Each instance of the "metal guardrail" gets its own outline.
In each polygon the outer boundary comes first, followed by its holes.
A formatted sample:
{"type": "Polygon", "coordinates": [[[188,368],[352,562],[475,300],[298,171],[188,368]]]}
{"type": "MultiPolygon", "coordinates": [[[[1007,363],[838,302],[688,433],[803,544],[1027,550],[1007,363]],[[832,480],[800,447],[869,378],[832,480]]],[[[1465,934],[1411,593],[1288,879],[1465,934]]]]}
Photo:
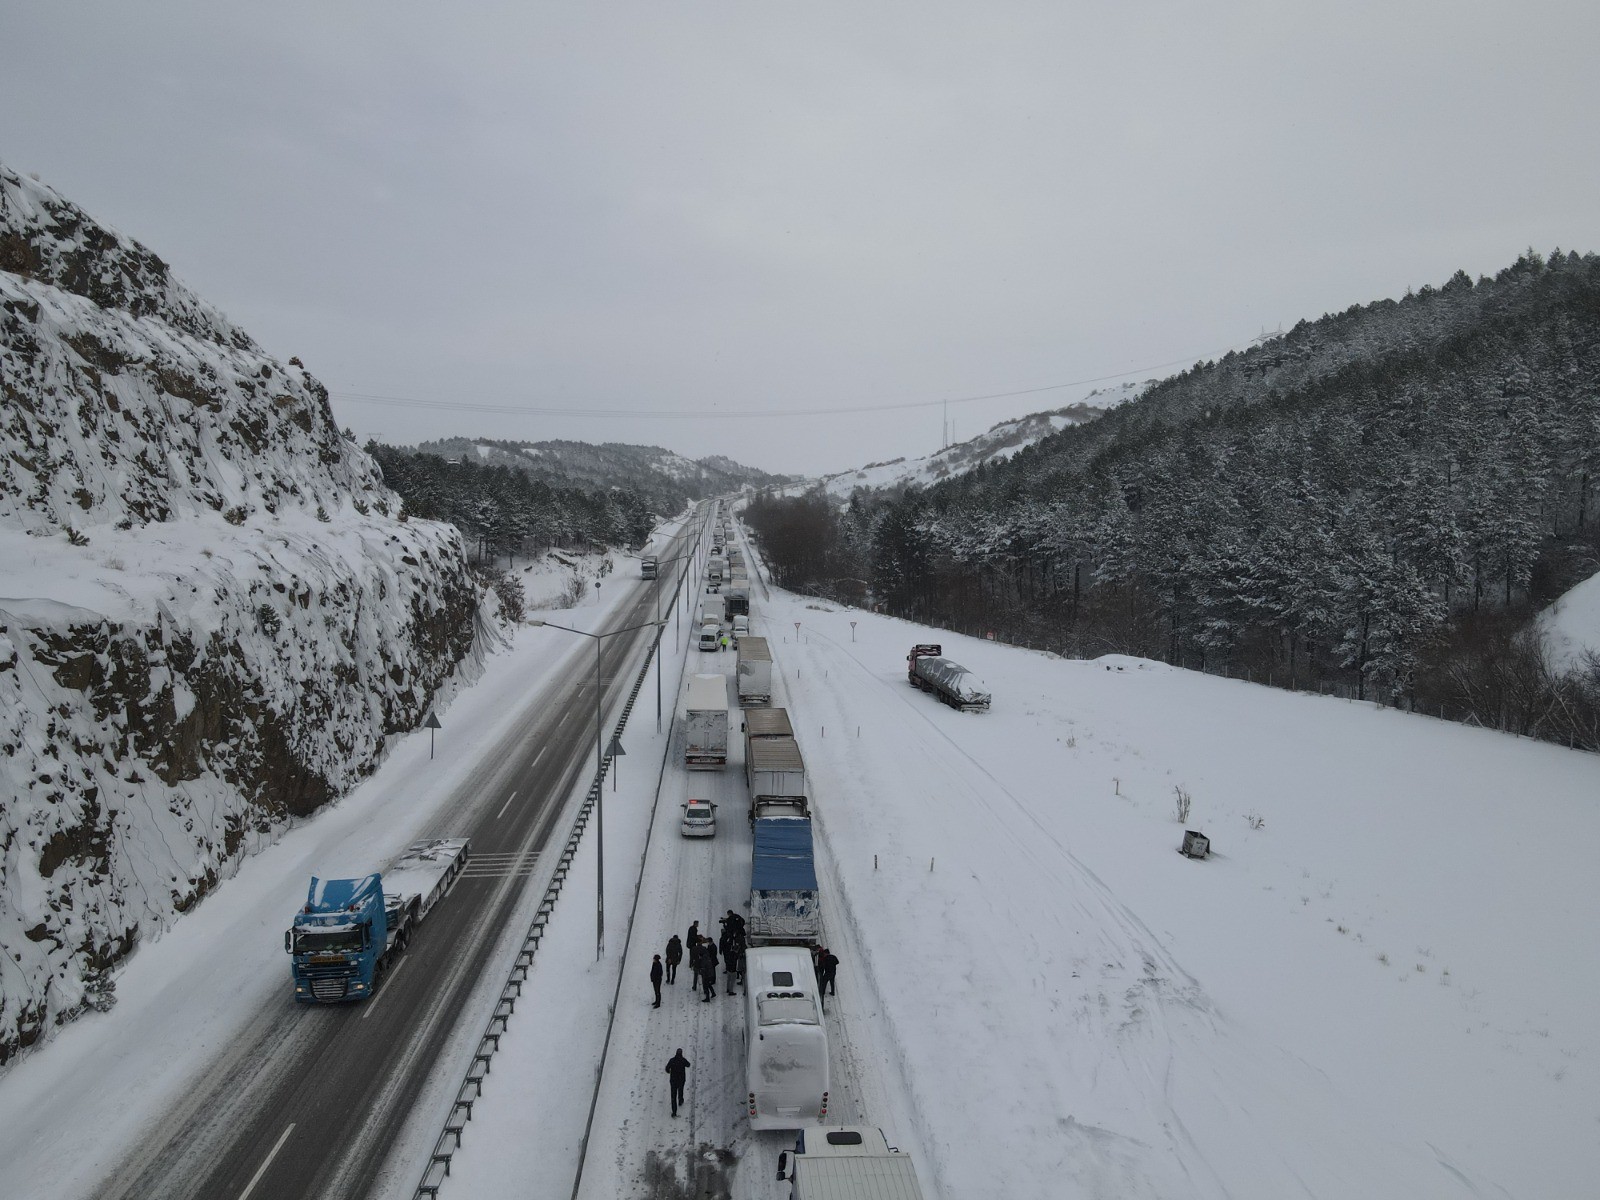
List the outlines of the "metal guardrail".
{"type": "MultiPolygon", "coordinates": [[[[482,1035],[414,1193],[414,1200],[437,1200],[445,1180],[449,1177],[452,1158],[461,1146],[466,1125],[470,1122],[492,1059],[499,1046],[531,970],[536,953],[614,758],[607,752],[576,815],[551,880],[514,961],[500,997],[482,1035]]],[[[622,710],[613,733],[613,744],[620,738],[656,655],[660,655],[663,630],[658,628],[655,639],[622,710]]]]}

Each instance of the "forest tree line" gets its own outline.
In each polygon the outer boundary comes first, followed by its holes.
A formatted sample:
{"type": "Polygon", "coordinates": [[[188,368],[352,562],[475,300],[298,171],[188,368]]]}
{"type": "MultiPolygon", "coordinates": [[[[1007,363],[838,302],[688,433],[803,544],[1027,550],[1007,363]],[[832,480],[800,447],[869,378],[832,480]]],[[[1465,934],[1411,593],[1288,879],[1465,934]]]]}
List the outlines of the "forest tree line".
{"type": "Polygon", "coordinates": [[[410,517],[450,522],[460,530],[478,559],[492,563],[500,558],[530,558],[552,548],[573,549],[595,546],[641,544],[654,524],[642,496],[630,489],[589,490],[555,486],[506,465],[481,465],[468,457],[454,462],[440,456],[370,442],[366,448],[380,466],[386,484],[400,496],[410,517]]]}
{"type": "Polygon", "coordinates": [[[1457,275],[1444,286],[1300,324],[1283,337],[1166,380],[1124,407],[1043,440],[1014,457],[925,489],[856,494],[842,510],[819,494],[792,500],[763,495],[745,513],[779,582],[934,625],[1089,657],[1116,651],[1280,685],[1374,699],[1521,733],[1600,748],[1600,671],[1552,672],[1529,619],[1546,602],[1600,567],[1600,258],[1555,252],[1547,259],[1531,252],[1491,280],[1457,275]]]}

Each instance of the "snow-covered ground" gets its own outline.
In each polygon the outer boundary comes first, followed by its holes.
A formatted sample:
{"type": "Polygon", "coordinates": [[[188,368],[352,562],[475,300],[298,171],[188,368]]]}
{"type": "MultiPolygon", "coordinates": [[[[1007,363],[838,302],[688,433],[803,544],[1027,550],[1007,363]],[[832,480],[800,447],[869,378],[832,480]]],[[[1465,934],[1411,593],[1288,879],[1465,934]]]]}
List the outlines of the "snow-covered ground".
{"type": "MultiPolygon", "coordinates": [[[[385,861],[417,836],[433,833],[429,825],[490,747],[525,718],[543,682],[565,671],[587,669],[590,643],[556,631],[523,627],[507,652],[491,656],[475,683],[436,705],[442,726],[432,758],[426,731],[396,742],[381,770],[347,796],[284,832],[161,937],[144,945],[116,974],[118,1004],[108,1013],[85,1016],[0,1078],[0,1195],[42,1200],[84,1196],[101,1175],[134,1145],[142,1129],[186,1090],[190,1079],[228,1046],[266,997],[288,995],[282,929],[303,898],[306,878],[334,863],[356,872],[385,861]]],[[[601,587],[558,619],[581,628],[595,628],[632,589],[601,587]]]]}
{"type": "MultiPolygon", "coordinates": [[[[811,778],[829,944],[843,950],[839,998],[830,1007],[839,1118],[881,1123],[915,1157],[928,1197],[1563,1197],[1589,1195],[1600,1163],[1600,1044],[1590,1015],[1600,982],[1592,860],[1600,844],[1600,757],[1370,706],[1288,693],[1122,658],[1074,663],[778,594],[754,600],[757,628],[768,633],[811,778]],[[989,714],[958,714],[905,684],[905,650],[930,638],[984,679],[996,698],[989,714]],[[1185,826],[1210,834],[1217,853],[1201,863],[1175,853],[1185,826]],[[1175,816],[1180,791],[1192,799],[1187,823],[1175,816]]],[[[769,1169],[781,1135],[752,1136],[737,1122],[738,1001],[701,1006],[672,991],[662,1012],[648,1007],[648,959],[689,911],[705,922],[735,903],[746,880],[737,773],[685,775],[642,696],[607,813],[607,960],[594,964],[592,909],[562,900],[446,1195],[568,1194],[614,993],[610,1074],[597,1102],[582,1195],[644,1195],[661,1172],[697,1167],[739,1196],[783,1196],[769,1169]],[[678,836],[675,802],[691,788],[710,788],[736,809],[713,845],[678,836]],[[692,1060],[689,1121],[669,1123],[661,1065],[679,1044],[692,1060]]],[[[333,842],[371,860],[425,825],[430,802],[563,656],[528,630],[447,713],[438,763],[413,738],[362,791],[289,834],[120,973],[117,1009],[81,1022],[0,1082],[0,1146],[9,1190],[43,1198],[73,1196],[254,1003],[259,989],[281,985],[280,916],[295,904],[311,854],[333,842]],[[361,809],[381,796],[408,819],[372,833],[361,809]]],[[[567,896],[584,896],[594,865],[580,855],[567,896]]],[[[392,1171],[393,1196],[409,1195],[410,1169],[392,1171]]]]}
{"type": "Polygon", "coordinates": [[[922,1142],[947,1195],[1585,1195],[1600,1163],[1600,1048],[1590,1015],[1600,976],[1592,861],[1600,842],[1600,758],[1341,700],[1300,696],[1127,659],[1074,662],[944,634],[945,653],[985,677],[996,698],[988,715],[958,715],[904,683],[904,652],[930,632],[906,623],[787,600],[770,605],[769,616],[801,621],[800,645],[780,647],[823,829],[867,954],[862,963],[923,1116],[922,1142]],[[1218,853],[1206,863],[1179,856],[1178,791],[1193,798],[1187,827],[1208,832],[1218,853]]]}
{"type": "Polygon", "coordinates": [[[1541,614],[1538,623],[1551,664],[1559,671],[1569,671],[1586,666],[1590,656],[1600,655],[1600,573],[1570,589],[1541,614]]]}
{"type": "MultiPolygon", "coordinates": [[[[1600,980],[1591,861],[1600,843],[1600,758],[1346,701],[1296,695],[1123,658],[1074,663],[779,594],[755,601],[757,629],[770,636],[810,771],[830,944],[844,948],[839,1000],[830,1006],[838,1119],[877,1122],[916,1157],[928,1197],[1578,1196],[1600,1164],[1598,1042],[1588,1015],[1600,980]],[[984,678],[997,697],[988,715],[957,714],[905,684],[904,652],[931,637],[984,678]],[[1209,833],[1217,852],[1203,863],[1176,854],[1185,826],[1209,833]],[[1187,823],[1176,819],[1180,791],[1192,802],[1187,823]]],[[[743,1196],[784,1196],[769,1169],[781,1136],[752,1136],[737,1123],[738,1013],[669,993],[665,1012],[648,1008],[649,958],[689,911],[703,920],[741,891],[748,834],[725,825],[716,850],[678,836],[675,803],[690,787],[729,800],[739,783],[667,767],[581,1195],[653,1195],[672,1174],[743,1196]],[[669,1124],[661,1064],[681,1044],[692,1061],[689,1123],[669,1124]]],[[[558,1023],[509,1038],[508,1103],[487,1109],[462,1164],[460,1196],[512,1195],[532,1181],[559,1191],[564,1152],[539,1130],[559,1121],[568,1155],[588,1081],[558,1023]]],[[[572,953],[572,993],[585,987],[580,936],[572,953]]]]}

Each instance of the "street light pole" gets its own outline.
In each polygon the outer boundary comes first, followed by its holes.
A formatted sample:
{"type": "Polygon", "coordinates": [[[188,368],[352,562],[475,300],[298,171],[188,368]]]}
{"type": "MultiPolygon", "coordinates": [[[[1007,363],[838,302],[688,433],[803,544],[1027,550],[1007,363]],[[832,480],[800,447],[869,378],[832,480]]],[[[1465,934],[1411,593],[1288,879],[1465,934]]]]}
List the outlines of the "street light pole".
{"type": "Polygon", "coordinates": [[[647,623],[599,633],[590,632],[541,620],[529,621],[532,626],[550,627],[593,639],[596,647],[595,674],[596,755],[595,804],[597,843],[597,962],[604,957],[604,912],[603,805],[603,789],[600,784],[603,767],[603,703],[602,660],[603,640],[608,637],[648,628],[660,628],[660,622],[647,623]]]}

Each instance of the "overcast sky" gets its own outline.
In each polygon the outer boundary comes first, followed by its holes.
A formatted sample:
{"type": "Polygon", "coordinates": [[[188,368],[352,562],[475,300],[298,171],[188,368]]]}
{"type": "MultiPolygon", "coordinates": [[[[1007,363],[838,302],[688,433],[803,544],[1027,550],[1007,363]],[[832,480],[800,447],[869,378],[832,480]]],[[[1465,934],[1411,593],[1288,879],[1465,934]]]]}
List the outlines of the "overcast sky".
{"type": "MultiPolygon", "coordinates": [[[[855,2],[432,3],[0,0],[0,157],[147,245],[275,355],[297,355],[331,388],[339,422],[396,444],[449,435],[655,443],[694,457],[717,452],[775,472],[814,473],[937,448],[943,400],[1114,376],[1150,377],[1242,345],[1260,332],[1449,278],[1497,272],[1527,247],[1600,251],[1600,3],[1421,3],[855,2]]],[[[960,438],[1007,417],[1073,402],[1088,386],[949,406],[960,438]]]]}

